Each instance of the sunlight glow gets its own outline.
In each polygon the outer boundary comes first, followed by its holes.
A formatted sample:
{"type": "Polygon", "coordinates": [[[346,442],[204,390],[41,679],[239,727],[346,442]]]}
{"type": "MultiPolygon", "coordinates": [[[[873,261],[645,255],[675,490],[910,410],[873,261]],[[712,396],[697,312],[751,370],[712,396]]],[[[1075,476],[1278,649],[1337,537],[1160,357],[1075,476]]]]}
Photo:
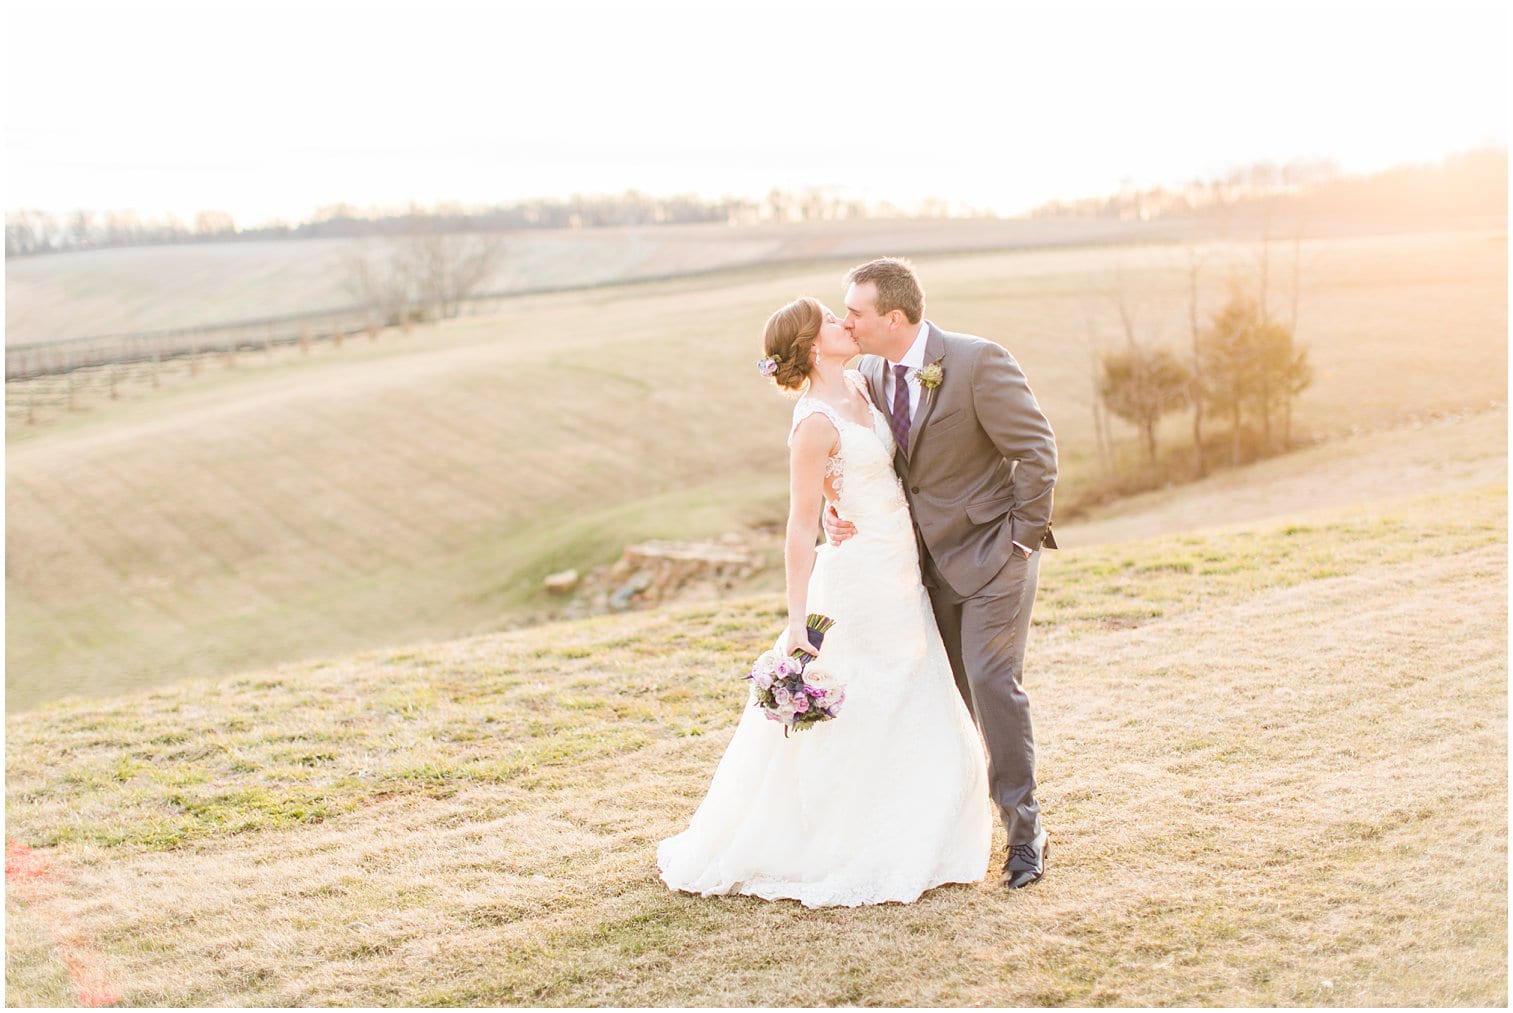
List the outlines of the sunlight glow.
{"type": "Polygon", "coordinates": [[[243,224],[304,217],[323,204],[389,207],[448,201],[477,205],[582,191],[761,195],[772,188],[824,187],[864,199],[910,204],[928,195],[1011,214],[1046,200],[1216,175],[1252,161],[1333,158],[1346,170],[1371,170],[1507,140],[1506,15],[1501,4],[1205,4],[1201,5],[993,4],[866,5],[527,3],[80,3],[75,0],[15,0],[9,8],[8,86],[6,208],[128,208],[190,216],[203,207],[228,210],[243,224]]]}

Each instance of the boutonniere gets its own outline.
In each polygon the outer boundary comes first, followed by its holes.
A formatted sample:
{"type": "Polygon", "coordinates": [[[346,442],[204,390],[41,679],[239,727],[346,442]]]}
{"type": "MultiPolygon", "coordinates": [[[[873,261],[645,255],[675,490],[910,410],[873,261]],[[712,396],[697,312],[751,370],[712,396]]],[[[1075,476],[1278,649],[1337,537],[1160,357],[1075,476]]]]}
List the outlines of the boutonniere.
{"type": "Polygon", "coordinates": [[[933,389],[939,386],[943,379],[942,355],[932,363],[918,370],[918,379],[923,389],[933,389]]]}

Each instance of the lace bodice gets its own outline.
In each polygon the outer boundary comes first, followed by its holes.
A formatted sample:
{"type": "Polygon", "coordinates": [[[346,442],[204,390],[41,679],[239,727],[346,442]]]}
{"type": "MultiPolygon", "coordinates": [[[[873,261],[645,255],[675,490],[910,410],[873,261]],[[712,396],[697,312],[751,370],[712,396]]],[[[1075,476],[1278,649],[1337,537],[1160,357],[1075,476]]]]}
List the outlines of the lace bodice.
{"type": "Polygon", "coordinates": [[[838,497],[837,508],[842,515],[851,519],[881,512],[891,513],[906,505],[892,462],[895,448],[895,441],[886,417],[872,402],[865,379],[859,371],[849,370],[844,373],[848,382],[866,400],[872,420],[870,427],[845,419],[831,404],[805,395],[795,405],[788,439],[791,447],[793,433],[801,421],[813,414],[823,414],[838,432],[838,449],[827,462],[826,475],[832,478],[838,497]]]}

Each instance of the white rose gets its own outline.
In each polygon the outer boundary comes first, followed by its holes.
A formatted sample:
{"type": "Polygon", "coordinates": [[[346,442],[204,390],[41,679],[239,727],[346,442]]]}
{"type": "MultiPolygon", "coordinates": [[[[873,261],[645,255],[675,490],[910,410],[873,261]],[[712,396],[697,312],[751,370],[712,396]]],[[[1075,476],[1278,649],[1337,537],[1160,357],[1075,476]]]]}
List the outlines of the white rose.
{"type": "Polygon", "coordinates": [[[828,694],[840,690],[842,686],[831,671],[816,664],[811,664],[804,672],[804,682],[808,685],[824,691],[828,694]]]}

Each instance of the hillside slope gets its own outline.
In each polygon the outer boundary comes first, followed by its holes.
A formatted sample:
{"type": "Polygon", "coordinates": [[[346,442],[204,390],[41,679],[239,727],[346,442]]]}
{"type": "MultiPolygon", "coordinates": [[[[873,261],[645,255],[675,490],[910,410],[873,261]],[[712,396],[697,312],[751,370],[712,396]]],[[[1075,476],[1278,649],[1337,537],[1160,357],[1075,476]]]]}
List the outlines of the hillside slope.
{"type": "MultiPolygon", "coordinates": [[[[840,269],[832,267],[745,273],[516,299],[498,316],[456,321],[256,368],[216,369],[182,385],[103,403],[50,425],[7,427],[7,708],[74,693],[102,694],[188,675],[209,674],[429,637],[442,639],[519,624],[551,608],[537,594],[546,572],[611,562],[626,544],[652,537],[697,538],[783,519],[788,403],[757,378],[752,364],[761,320],[796,293],[841,294],[840,269]]],[[[1308,273],[1298,312],[1318,378],[1297,407],[1296,431],[1320,439],[1506,402],[1506,248],[1484,235],[1317,240],[1302,247],[1308,273]]],[[[919,259],[933,318],[1005,341],[1024,365],[1058,433],[1062,470],[1057,502],[1071,504],[1097,473],[1088,373],[1097,335],[1118,334],[1105,288],[1121,277],[1144,327],[1156,335],[1186,318],[1179,251],[1145,247],[1073,249],[919,259]]],[[[1209,249],[1205,304],[1223,298],[1225,265],[1243,268],[1254,249],[1209,249]]],[[[1494,455],[1480,436],[1468,446],[1494,455]]]]}
{"type": "MultiPolygon", "coordinates": [[[[1129,497],[1100,508],[1090,517],[1057,527],[1071,545],[1098,545],[1233,525],[1244,525],[1306,511],[1507,483],[1508,465],[1508,415],[1505,405],[1479,411],[1335,440],[1243,468],[1218,471],[1196,482],[1129,497]]],[[[1437,522],[1437,518],[1425,518],[1426,526],[1437,522]]]]}
{"type": "Polygon", "coordinates": [[[655,878],[654,844],[686,824],[728,739],[746,691],[739,674],[781,622],[777,596],[573,623],[304,664],[92,702],[53,704],[7,719],[7,828],[16,849],[47,874],[10,884],[7,983],[12,1004],[47,1001],[71,988],[50,938],[89,961],[91,986],[135,1004],[950,1005],[1499,1005],[1507,995],[1506,487],[1490,484],[1441,496],[1388,499],[1244,528],[1061,551],[1046,561],[1026,683],[1035,707],[1042,802],[1057,856],[1044,883],[1010,896],[986,884],[935,890],[914,906],[808,912],[792,904],[670,895],[655,878]],[[783,953],[802,953],[810,973],[795,973],[783,953]]]}

